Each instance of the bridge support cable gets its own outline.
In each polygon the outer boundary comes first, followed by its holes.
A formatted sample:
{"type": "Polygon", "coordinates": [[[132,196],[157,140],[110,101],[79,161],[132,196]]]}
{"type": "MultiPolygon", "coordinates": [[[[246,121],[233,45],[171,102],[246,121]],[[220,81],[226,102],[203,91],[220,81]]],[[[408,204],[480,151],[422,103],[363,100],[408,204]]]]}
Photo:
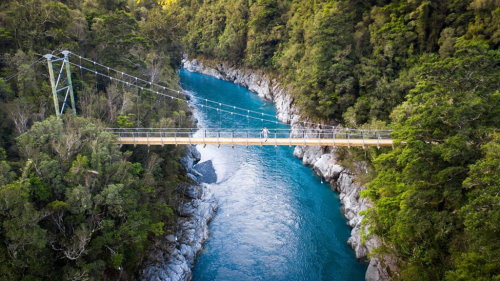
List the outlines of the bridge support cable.
{"type": "Polygon", "coordinates": [[[27,67],[17,71],[16,73],[12,74],[11,75],[1,79],[5,80],[3,81],[6,82],[7,82],[11,80],[16,77],[22,73],[23,73],[32,68],[32,67],[35,68],[38,64],[43,62],[44,58],[43,55],[41,58],[35,61],[34,61],[27,66],[27,67]]]}
{"type": "MultiPolygon", "coordinates": [[[[173,89],[166,86],[149,81],[113,68],[99,63],[93,60],[84,57],[72,52],[68,51],[71,55],[77,56],[82,62],[82,60],[86,61],[94,66],[98,66],[107,72],[107,74],[97,71],[97,67],[95,70],[91,70],[92,72],[96,71],[111,80],[121,80],[126,83],[126,79],[130,79],[133,81],[130,86],[140,86],[140,84],[146,85],[150,87],[152,91],[156,91],[153,87],[161,90],[168,91],[179,94],[185,95],[187,94],[179,90],[173,89]],[[112,76],[112,72],[117,74],[122,77],[120,79],[112,76]]],[[[243,111],[254,114],[264,115],[270,117],[275,117],[274,115],[239,107],[204,98],[200,100],[205,102],[206,107],[208,102],[216,106],[228,107],[233,110],[243,111]]],[[[87,68],[80,63],[83,69],[87,68]]]]}
{"type": "MultiPolygon", "coordinates": [[[[150,87],[151,87],[151,91],[155,92],[156,91],[153,87],[160,89],[164,91],[168,91],[179,94],[188,95],[181,91],[167,87],[167,86],[156,83],[138,77],[113,68],[99,63],[93,60],[79,55],[70,51],[64,51],[63,53],[74,56],[93,65],[101,68],[107,72],[107,77],[112,80],[121,80],[117,78],[112,76],[111,73],[114,73],[121,76],[122,80],[128,79],[135,80],[135,86],[139,86],[139,82],[150,87]]],[[[257,115],[275,118],[275,114],[270,114],[259,111],[250,110],[245,108],[238,107],[233,105],[221,103],[220,102],[208,99],[200,99],[205,102],[206,108],[208,102],[216,106],[219,105],[237,111],[238,115],[245,116],[241,114],[245,112],[256,115],[257,115]]],[[[304,121],[297,121],[300,123],[306,125],[316,126],[319,128],[335,128],[335,125],[330,125],[312,122],[304,121]]],[[[97,68],[95,70],[97,73],[97,68]]]]}
{"type": "MultiPolygon", "coordinates": [[[[135,83],[122,80],[118,78],[112,78],[112,80],[120,83],[124,83],[126,86],[135,87],[143,91],[147,91],[155,94],[161,96],[167,97],[173,100],[178,100],[183,102],[187,102],[186,99],[166,94],[156,91],[152,89],[137,85],[135,83]]],[[[250,119],[260,120],[262,122],[277,124],[281,124],[279,121],[260,118],[227,110],[219,108],[220,107],[215,107],[208,105],[199,104],[200,107],[204,108],[205,107],[214,110],[218,112],[218,114],[225,113],[231,114],[243,117],[247,117],[250,119]]],[[[108,75],[77,64],[72,62],[69,63],[73,65],[82,69],[103,77],[106,78],[110,78],[108,75]]],[[[216,106],[220,106],[218,102],[216,106]]]]}
{"type": "MultiPolygon", "coordinates": [[[[164,93],[160,91],[168,91],[185,95],[187,95],[181,91],[177,90],[134,76],[99,63],[95,61],[78,55],[69,51],[64,51],[71,55],[77,56],[81,61],[84,60],[91,64],[94,69],[72,62],[67,62],[70,64],[80,68],[80,70],[85,70],[100,76],[126,85],[127,86],[135,87],[141,90],[151,92],[161,96],[186,102],[186,99],[164,93]],[[111,73],[117,74],[120,78],[112,76],[111,73]],[[98,71],[98,67],[102,68],[104,71],[98,71]]],[[[201,107],[216,110],[218,114],[227,113],[234,115],[251,118],[262,122],[262,126],[264,126],[264,122],[276,124],[282,124],[278,121],[274,120],[270,120],[263,117],[270,117],[275,118],[275,114],[268,114],[263,112],[251,110],[211,100],[205,98],[200,100],[206,104],[201,103],[197,104],[201,107]],[[208,105],[208,103],[212,104],[215,106],[208,105]]],[[[320,128],[324,127],[335,128],[336,126],[304,121],[297,121],[300,123],[306,125],[312,125],[320,128]]]]}

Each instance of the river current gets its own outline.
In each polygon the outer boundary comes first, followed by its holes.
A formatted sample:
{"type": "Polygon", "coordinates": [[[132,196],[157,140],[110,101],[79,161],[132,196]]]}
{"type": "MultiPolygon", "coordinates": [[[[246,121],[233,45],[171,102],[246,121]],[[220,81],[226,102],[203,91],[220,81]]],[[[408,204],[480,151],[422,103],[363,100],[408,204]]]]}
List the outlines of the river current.
{"type": "MultiPolygon", "coordinates": [[[[210,236],[196,261],[194,272],[194,281],[216,280],[225,281],[254,280],[290,281],[295,280],[326,280],[353,281],[363,280],[367,265],[356,260],[354,252],[347,244],[350,229],[341,213],[338,195],[298,159],[293,156],[293,149],[288,147],[226,146],[198,146],[203,161],[212,160],[218,177],[217,183],[211,184],[209,188],[215,194],[219,208],[209,227],[210,236]]],[[[219,112],[202,106],[205,98],[236,106],[275,115],[276,112],[272,104],[261,99],[244,87],[205,75],[180,70],[181,86],[192,95],[193,103],[196,107],[195,114],[201,126],[209,128],[221,127],[226,128],[289,128],[284,124],[275,124],[219,112]]],[[[277,118],[265,117],[277,121],[277,118]]]]}

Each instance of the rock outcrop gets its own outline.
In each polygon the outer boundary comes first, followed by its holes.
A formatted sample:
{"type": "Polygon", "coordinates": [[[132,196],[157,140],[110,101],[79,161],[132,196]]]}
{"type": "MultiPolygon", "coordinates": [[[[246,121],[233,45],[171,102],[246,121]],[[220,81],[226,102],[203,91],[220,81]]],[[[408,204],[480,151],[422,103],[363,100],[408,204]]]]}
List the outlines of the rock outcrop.
{"type": "MultiPolygon", "coordinates": [[[[361,232],[363,215],[359,213],[371,206],[368,199],[360,197],[360,193],[364,188],[355,182],[351,172],[338,164],[335,148],[309,147],[303,147],[297,146],[294,151],[294,155],[302,160],[305,165],[311,166],[318,175],[330,183],[334,189],[338,191],[344,214],[352,228],[351,235],[348,242],[354,250],[357,258],[369,261],[369,265],[365,276],[366,280],[374,281],[379,280],[389,280],[388,269],[395,270],[393,265],[381,261],[377,258],[369,258],[367,253],[381,245],[377,237],[370,237],[362,244],[361,232]]],[[[207,62],[201,62],[197,60],[184,58],[183,67],[189,71],[205,74],[241,85],[254,92],[259,96],[274,103],[277,109],[277,116],[280,121],[290,124],[293,131],[306,130],[306,135],[314,134],[315,130],[322,127],[322,125],[303,122],[299,114],[299,110],[294,105],[294,99],[288,92],[277,80],[268,78],[265,73],[258,71],[233,67],[227,63],[207,62]]]]}
{"type": "MultiPolygon", "coordinates": [[[[194,263],[197,254],[202,248],[202,244],[208,237],[208,224],[214,215],[217,207],[216,201],[213,195],[205,184],[201,183],[196,183],[178,187],[178,192],[185,198],[175,207],[178,217],[175,226],[170,228],[164,236],[156,239],[149,252],[140,275],[140,280],[146,281],[183,281],[192,279],[192,273],[191,269],[194,263]]],[[[186,156],[181,159],[181,162],[187,171],[187,175],[195,181],[209,177],[211,181],[215,172],[210,162],[203,164],[203,169],[207,175],[203,174],[200,169],[196,169],[197,163],[200,159],[200,155],[194,146],[188,146],[186,156]]]]}

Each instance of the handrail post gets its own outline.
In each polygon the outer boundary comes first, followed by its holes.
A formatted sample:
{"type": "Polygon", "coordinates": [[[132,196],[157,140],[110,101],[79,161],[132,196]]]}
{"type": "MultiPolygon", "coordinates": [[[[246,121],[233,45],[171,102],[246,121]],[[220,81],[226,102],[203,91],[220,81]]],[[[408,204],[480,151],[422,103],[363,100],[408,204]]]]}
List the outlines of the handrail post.
{"type": "Polygon", "coordinates": [[[303,129],[303,142],[304,146],[306,146],[305,133],[305,129],[303,129]]]}
{"type": "Polygon", "coordinates": [[[335,132],[336,128],[333,128],[333,134],[332,132],[333,138],[333,146],[336,146],[336,130],[335,132]]]}
{"type": "Polygon", "coordinates": [[[231,132],[232,143],[232,147],[234,150],[234,131],[231,132]]]}
{"type": "Polygon", "coordinates": [[[220,129],[218,132],[218,147],[219,149],[221,145],[220,140],[220,129]]]}
{"type": "MultiPolygon", "coordinates": [[[[121,139],[122,137],[121,138],[121,133],[119,130],[118,134],[118,138],[121,139]]],[[[121,143],[120,141],[120,147],[119,145],[120,149],[123,145],[122,141],[121,143]]]]}
{"type": "Polygon", "coordinates": [[[366,149],[365,144],[364,131],[362,130],[361,132],[363,145],[363,149],[366,149]]]}
{"type": "MultiPolygon", "coordinates": [[[[348,148],[350,148],[350,133],[346,133],[348,141],[348,148]]],[[[349,129],[348,130],[349,132],[349,129]]]]}
{"type": "Polygon", "coordinates": [[[380,132],[377,132],[377,149],[380,149],[380,132]]]}
{"type": "Polygon", "coordinates": [[[149,132],[146,132],[147,142],[148,148],[150,145],[149,136],[149,132]]]}
{"type": "Polygon", "coordinates": [[[160,136],[162,148],[164,145],[164,133],[160,131],[160,136]]]}
{"type": "Polygon", "coordinates": [[[178,145],[177,140],[177,131],[174,131],[174,140],[176,147],[178,145]]]}
{"type": "Polygon", "coordinates": [[[260,141],[260,147],[262,148],[263,145],[262,140],[263,134],[261,131],[259,135],[260,141]]]}
{"type": "Polygon", "coordinates": [[[277,131],[275,128],[275,148],[279,147],[277,145],[277,131]]]}
{"type": "MultiPolygon", "coordinates": [[[[393,139],[391,143],[392,149],[394,149],[394,143],[393,139]]],[[[390,140],[391,138],[390,133],[388,136],[390,140]]]]}

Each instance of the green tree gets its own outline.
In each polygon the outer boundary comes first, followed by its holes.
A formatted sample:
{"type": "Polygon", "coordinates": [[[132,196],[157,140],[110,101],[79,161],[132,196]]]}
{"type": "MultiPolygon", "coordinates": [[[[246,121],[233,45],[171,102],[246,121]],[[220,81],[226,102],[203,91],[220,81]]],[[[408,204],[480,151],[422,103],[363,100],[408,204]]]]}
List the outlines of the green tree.
{"type": "Polygon", "coordinates": [[[499,194],[500,186],[500,179],[499,175],[500,167],[500,139],[497,133],[493,136],[493,140],[483,146],[484,157],[469,167],[470,169],[467,177],[464,182],[464,187],[468,190],[467,203],[460,210],[460,216],[464,223],[464,232],[463,236],[457,238],[452,248],[452,258],[454,265],[452,269],[446,273],[446,280],[500,280],[500,259],[497,253],[500,251],[500,244],[497,238],[500,234],[500,230],[496,222],[500,221],[500,198],[499,194]]]}
{"type": "Polygon", "coordinates": [[[161,189],[148,190],[140,188],[144,183],[136,164],[129,162],[116,145],[114,135],[106,132],[93,120],[68,115],[60,119],[53,117],[34,125],[29,131],[19,137],[20,148],[26,160],[22,176],[15,183],[0,186],[1,209],[0,216],[2,221],[1,236],[4,242],[1,250],[3,262],[2,273],[10,279],[32,278],[58,280],[73,279],[78,276],[91,279],[118,278],[123,267],[130,277],[140,264],[150,236],[162,234],[165,223],[173,214],[171,208],[160,200],[161,189]]]}
{"type": "Polygon", "coordinates": [[[462,207],[467,205],[469,189],[462,184],[469,174],[469,166],[481,159],[480,146],[489,141],[492,132],[499,123],[499,111],[498,74],[494,69],[499,53],[488,49],[483,42],[459,40],[455,57],[442,60],[435,56],[430,56],[418,66],[418,82],[407,100],[393,112],[394,138],[406,143],[389,153],[379,156],[375,163],[378,173],[377,177],[371,182],[366,194],[376,203],[369,215],[369,220],[373,227],[373,233],[383,238],[386,243],[385,250],[396,256],[400,261],[401,270],[400,275],[402,280],[441,280],[450,266],[450,250],[454,241],[463,238],[463,220],[457,214],[462,207]]]}

